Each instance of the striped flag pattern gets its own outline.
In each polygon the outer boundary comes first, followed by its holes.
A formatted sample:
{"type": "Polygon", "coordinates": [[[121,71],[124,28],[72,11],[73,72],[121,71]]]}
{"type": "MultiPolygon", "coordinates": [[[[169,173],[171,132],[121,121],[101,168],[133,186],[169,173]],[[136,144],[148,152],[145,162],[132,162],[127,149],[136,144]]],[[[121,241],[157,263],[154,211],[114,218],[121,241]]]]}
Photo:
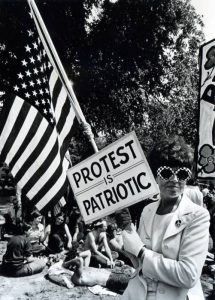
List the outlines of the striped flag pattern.
{"type": "Polygon", "coordinates": [[[11,90],[6,95],[6,100],[1,114],[0,123],[0,158],[7,163],[16,183],[18,184],[33,206],[35,206],[43,213],[51,208],[62,198],[66,191],[68,184],[66,173],[69,163],[65,156],[70,141],[77,124],[77,120],[73,109],[70,104],[66,91],[59,78],[49,61],[38,35],[35,30],[30,29],[25,32],[26,36],[22,45],[23,49],[15,61],[15,64],[11,64],[12,79],[10,83],[11,90]]]}

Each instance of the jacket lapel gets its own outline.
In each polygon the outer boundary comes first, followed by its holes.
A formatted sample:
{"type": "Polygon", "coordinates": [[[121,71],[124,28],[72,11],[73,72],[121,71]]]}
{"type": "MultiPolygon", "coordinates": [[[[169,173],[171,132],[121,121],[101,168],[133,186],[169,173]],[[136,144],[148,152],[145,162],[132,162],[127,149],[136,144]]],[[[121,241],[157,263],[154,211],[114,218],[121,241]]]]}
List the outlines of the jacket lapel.
{"type": "Polygon", "coordinates": [[[153,226],[154,217],[155,215],[160,202],[161,201],[156,201],[156,202],[146,207],[146,213],[144,215],[143,222],[147,236],[151,239],[153,226]]]}
{"type": "MultiPolygon", "coordinates": [[[[185,195],[183,195],[180,203],[178,208],[175,212],[168,227],[164,236],[164,239],[168,238],[176,234],[184,229],[189,221],[190,221],[190,217],[192,216],[193,208],[192,201],[185,195]]],[[[149,239],[151,239],[153,227],[153,223],[156,212],[160,203],[160,200],[153,203],[153,204],[146,207],[147,208],[145,213],[144,214],[143,218],[143,222],[145,229],[145,231],[149,239]]]]}
{"type": "Polygon", "coordinates": [[[166,239],[170,237],[171,236],[175,235],[184,229],[189,221],[192,215],[193,209],[192,201],[185,195],[183,195],[180,203],[178,208],[175,212],[168,227],[164,236],[164,239],[166,239]]]}

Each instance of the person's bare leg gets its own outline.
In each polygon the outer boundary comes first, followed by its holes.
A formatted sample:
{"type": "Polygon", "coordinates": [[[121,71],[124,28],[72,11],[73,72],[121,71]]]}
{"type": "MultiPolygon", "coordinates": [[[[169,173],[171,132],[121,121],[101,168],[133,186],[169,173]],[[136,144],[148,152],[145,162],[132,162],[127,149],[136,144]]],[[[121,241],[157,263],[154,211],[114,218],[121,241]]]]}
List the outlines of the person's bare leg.
{"type": "Polygon", "coordinates": [[[83,267],[83,260],[80,256],[70,261],[74,267],[74,273],[72,277],[72,282],[77,285],[93,286],[98,284],[105,287],[111,273],[109,270],[105,269],[101,269],[90,267],[83,267]]]}
{"type": "Polygon", "coordinates": [[[88,250],[81,252],[80,254],[79,252],[79,257],[83,258],[83,266],[85,267],[89,267],[90,263],[91,255],[91,251],[89,250],[88,250]]]}

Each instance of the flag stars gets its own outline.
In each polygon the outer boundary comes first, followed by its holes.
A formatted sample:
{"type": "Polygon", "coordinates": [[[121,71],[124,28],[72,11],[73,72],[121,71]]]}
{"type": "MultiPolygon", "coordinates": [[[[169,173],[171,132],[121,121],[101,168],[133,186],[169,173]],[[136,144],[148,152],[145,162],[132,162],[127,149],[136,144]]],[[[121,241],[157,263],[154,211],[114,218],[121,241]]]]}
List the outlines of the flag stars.
{"type": "Polygon", "coordinates": [[[35,59],[32,57],[30,57],[30,62],[34,64],[35,63],[35,59]]]}
{"type": "Polygon", "coordinates": [[[28,92],[26,93],[25,94],[26,98],[30,98],[30,94],[28,92]]]}
{"type": "Polygon", "coordinates": [[[38,85],[42,84],[41,83],[41,80],[39,79],[36,80],[38,85]]]}
{"type": "Polygon", "coordinates": [[[34,87],[35,83],[31,80],[32,81],[29,81],[30,86],[34,87]]]}
{"type": "Polygon", "coordinates": [[[43,95],[44,93],[42,89],[39,90],[40,95],[43,95]]]}
{"type": "Polygon", "coordinates": [[[34,97],[35,96],[37,95],[37,92],[35,90],[32,92],[34,97]]]}
{"type": "Polygon", "coordinates": [[[44,69],[42,65],[40,68],[41,73],[42,72],[44,72],[44,69]]]}
{"type": "Polygon", "coordinates": [[[24,83],[21,84],[23,89],[26,89],[27,87],[28,86],[24,83]]]}
{"type": "Polygon", "coordinates": [[[31,46],[30,48],[28,44],[26,47],[25,45],[26,52],[29,52],[30,54],[31,50],[31,46]]]}
{"type": "Polygon", "coordinates": [[[19,88],[16,84],[14,87],[14,91],[19,91],[19,88]]]}
{"type": "Polygon", "coordinates": [[[40,61],[41,61],[41,55],[39,53],[37,56],[37,60],[40,61]]]}
{"type": "Polygon", "coordinates": [[[36,107],[37,106],[39,106],[39,101],[37,99],[35,102],[36,107]]]}
{"type": "Polygon", "coordinates": [[[48,68],[50,69],[52,66],[50,62],[48,62],[48,68]]]}
{"type": "Polygon", "coordinates": [[[46,87],[45,89],[45,93],[48,94],[49,94],[49,91],[46,87]]]}
{"type": "Polygon", "coordinates": [[[26,76],[30,77],[31,75],[31,73],[28,69],[26,72],[26,76]]]}
{"type": "Polygon", "coordinates": [[[38,46],[36,42],[34,42],[33,44],[32,42],[34,49],[38,49],[38,46]]]}
{"type": "Polygon", "coordinates": [[[46,103],[44,99],[42,99],[41,103],[42,101],[42,105],[43,103],[45,106],[46,103]]]}
{"type": "Polygon", "coordinates": [[[33,70],[35,75],[36,74],[37,75],[39,71],[38,72],[37,68],[34,68],[33,70]]]}
{"type": "Polygon", "coordinates": [[[44,114],[47,114],[47,110],[45,109],[43,109],[44,114]]]}
{"type": "Polygon", "coordinates": [[[25,59],[21,61],[23,66],[27,66],[27,64],[28,64],[26,60],[25,59]]]}
{"type": "Polygon", "coordinates": [[[18,73],[20,74],[17,74],[19,79],[23,79],[24,75],[22,73],[18,73]]]}
{"type": "Polygon", "coordinates": [[[29,36],[33,36],[34,32],[31,30],[27,30],[29,36]]]}

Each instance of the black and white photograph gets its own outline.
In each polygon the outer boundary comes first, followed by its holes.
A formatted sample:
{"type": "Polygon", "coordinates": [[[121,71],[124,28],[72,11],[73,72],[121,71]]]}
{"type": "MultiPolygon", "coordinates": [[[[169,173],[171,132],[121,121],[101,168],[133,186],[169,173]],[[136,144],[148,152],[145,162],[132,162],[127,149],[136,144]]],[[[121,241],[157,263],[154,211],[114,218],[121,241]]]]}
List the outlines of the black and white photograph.
{"type": "Polygon", "coordinates": [[[215,0],[0,0],[0,300],[164,300],[215,300],[215,58],[215,0]]]}

